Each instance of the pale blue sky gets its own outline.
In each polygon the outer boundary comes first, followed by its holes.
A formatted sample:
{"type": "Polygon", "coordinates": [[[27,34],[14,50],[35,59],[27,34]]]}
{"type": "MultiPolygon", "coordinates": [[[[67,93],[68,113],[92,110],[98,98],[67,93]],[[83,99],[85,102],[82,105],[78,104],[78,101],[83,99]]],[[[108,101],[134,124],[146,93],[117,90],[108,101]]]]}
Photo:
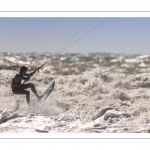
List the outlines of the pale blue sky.
{"type": "Polygon", "coordinates": [[[150,53],[150,18],[110,18],[102,24],[88,34],[82,38],[81,38],[85,34],[96,26],[107,18],[96,18],[94,21],[94,18],[59,18],[53,17],[55,18],[0,18],[0,52],[48,52],[52,53],[57,52],[57,53],[63,51],[63,53],[90,53],[97,52],[134,54],[145,54],[150,53]],[[72,45],[68,48],[64,50],[64,48],[59,49],[74,33],[80,29],[82,30],[84,28],[81,28],[89,19],[92,23],[69,43],[67,44],[69,45],[78,40],[78,41],[72,45]]]}

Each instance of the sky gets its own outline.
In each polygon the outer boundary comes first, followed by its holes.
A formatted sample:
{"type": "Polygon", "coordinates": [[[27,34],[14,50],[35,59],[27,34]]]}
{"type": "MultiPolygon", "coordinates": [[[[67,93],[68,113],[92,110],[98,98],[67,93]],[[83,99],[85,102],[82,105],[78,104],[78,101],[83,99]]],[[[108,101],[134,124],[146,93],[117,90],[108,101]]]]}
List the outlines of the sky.
{"type": "Polygon", "coordinates": [[[129,17],[111,17],[109,18],[103,17],[92,18],[86,17],[37,17],[33,18],[27,17],[0,17],[0,52],[12,52],[16,53],[37,52],[44,53],[42,52],[57,53],[102,53],[100,52],[109,53],[113,53],[136,54],[150,54],[150,17],[142,17],[144,18],[136,17],[131,18],[129,17]],[[103,20],[108,19],[105,21],[103,20]]]}

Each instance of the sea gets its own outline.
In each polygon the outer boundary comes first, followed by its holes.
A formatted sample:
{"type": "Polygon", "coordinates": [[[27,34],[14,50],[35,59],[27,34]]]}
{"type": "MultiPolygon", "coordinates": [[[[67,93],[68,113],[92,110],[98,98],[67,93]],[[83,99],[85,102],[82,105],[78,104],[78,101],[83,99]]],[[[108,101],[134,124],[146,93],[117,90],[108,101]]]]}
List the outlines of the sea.
{"type": "MultiPolygon", "coordinates": [[[[17,53],[1,52],[0,57],[0,113],[5,109],[10,111],[18,109],[20,110],[20,114],[28,116],[28,115],[49,117],[51,120],[47,126],[47,130],[50,132],[87,132],[92,133],[121,132],[149,132],[150,130],[150,84],[150,54],[134,54],[134,55],[107,53],[78,53],[52,54],[47,52],[43,53],[38,53],[34,52],[30,53],[17,53]],[[37,102],[36,97],[29,88],[31,99],[31,104],[29,107],[27,104],[25,95],[16,95],[12,93],[11,84],[12,79],[19,71],[21,66],[26,66],[28,69],[28,73],[32,72],[45,63],[47,62],[39,71],[34,74],[27,83],[33,83],[38,93],[42,94],[54,80],[55,82],[55,86],[50,96],[44,102],[37,102]]],[[[1,132],[7,132],[9,131],[1,128],[1,132]]],[[[15,128],[12,132],[16,132],[15,128]]],[[[22,130],[17,131],[21,132],[22,130]]]]}

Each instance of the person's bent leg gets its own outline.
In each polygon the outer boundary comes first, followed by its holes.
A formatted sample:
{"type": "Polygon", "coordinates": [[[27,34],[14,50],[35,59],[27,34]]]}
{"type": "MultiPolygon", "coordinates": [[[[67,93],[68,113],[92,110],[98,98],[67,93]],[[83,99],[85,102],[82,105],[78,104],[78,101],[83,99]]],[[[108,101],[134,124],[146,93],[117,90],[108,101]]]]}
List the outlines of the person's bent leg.
{"type": "Polygon", "coordinates": [[[25,90],[26,92],[26,99],[29,106],[30,103],[30,92],[25,90]]]}
{"type": "Polygon", "coordinates": [[[39,96],[35,88],[34,84],[30,83],[22,85],[22,88],[26,89],[27,88],[31,88],[32,91],[35,95],[38,100],[39,100],[44,96],[39,96]]]}
{"type": "Polygon", "coordinates": [[[26,95],[26,99],[28,104],[30,104],[30,92],[26,90],[14,90],[13,93],[16,94],[21,94],[26,95]]]}

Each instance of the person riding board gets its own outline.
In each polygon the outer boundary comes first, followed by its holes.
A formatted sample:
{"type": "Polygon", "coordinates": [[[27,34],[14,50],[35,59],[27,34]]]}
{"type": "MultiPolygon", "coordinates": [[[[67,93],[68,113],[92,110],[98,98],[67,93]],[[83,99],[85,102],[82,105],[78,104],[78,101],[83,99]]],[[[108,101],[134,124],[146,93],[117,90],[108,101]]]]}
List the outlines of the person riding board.
{"type": "Polygon", "coordinates": [[[26,95],[26,99],[29,106],[30,102],[30,92],[27,90],[25,89],[31,88],[32,91],[35,95],[38,100],[39,100],[43,97],[39,95],[38,94],[33,83],[29,83],[25,84],[24,83],[29,80],[31,76],[35,73],[35,71],[30,73],[31,74],[26,74],[27,70],[27,67],[23,66],[20,68],[20,73],[15,75],[15,76],[12,80],[12,85],[11,83],[12,91],[14,94],[24,94],[26,95]],[[21,82],[23,79],[24,81],[24,82],[22,85],[21,82]]]}

